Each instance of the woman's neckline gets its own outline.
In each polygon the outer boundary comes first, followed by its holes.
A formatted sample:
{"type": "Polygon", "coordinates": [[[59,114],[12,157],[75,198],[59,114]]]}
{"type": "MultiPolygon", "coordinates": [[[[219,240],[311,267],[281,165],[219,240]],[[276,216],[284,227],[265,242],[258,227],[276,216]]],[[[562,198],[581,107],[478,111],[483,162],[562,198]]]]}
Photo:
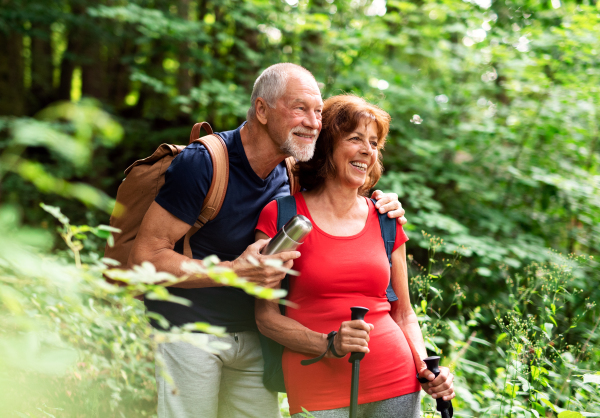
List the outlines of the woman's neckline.
{"type": "Polygon", "coordinates": [[[299,204],[303,207],[306,212],[307,216],[312,223],[313,229],[326,236],[333,239],[353,239],[361,236],[367,231],[367,227],[371,218],[372,214],[372,201],[370,204],[370,200],[365,197],[366,202],[368,207],[368,213],[367,218],[363,227],[359,232],[353,235],[345,236],[332,235],[321,229],[314,220],[307,205],[303,195],[300,191],[295,196],[299,204]]]}

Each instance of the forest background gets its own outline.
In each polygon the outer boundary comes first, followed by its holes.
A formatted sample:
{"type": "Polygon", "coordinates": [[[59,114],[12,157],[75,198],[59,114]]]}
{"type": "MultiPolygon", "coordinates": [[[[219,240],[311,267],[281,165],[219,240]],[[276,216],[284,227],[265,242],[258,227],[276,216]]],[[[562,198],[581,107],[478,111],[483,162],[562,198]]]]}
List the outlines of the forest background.
{"type": "MultiPolygon", "coordinates": [[[[124,278],[130,286],[118,289],[104,282],[103,247],[111,232],[106,226],[125,167],[151,153],[161,142],[186,144],[192,123],[206,119],[217,131],[235,129],[245,118],[253,82],[262,69],[276,62],[295,62],[308,68],[319,82],[324,98],[347,91],[360,95],[391,113],[392,123],[384,157],[386,171],[377,188],[397,193],[407,212],[412,299],[431,353],[439,353],[456,374],[456,416],[600,417],[600,318],[597,256],[600,250],[599,131],[600,95],[600,6],[594,1],[464,0],[284,0],[1,0],[0,13],[0,417],[134,417],[155,415],[153,340],[140,302],[132,297],[140,289],[157,298],[171,297],[155,281],[165,278],[148,266],[124,278]]],[[[219,333],[204,323],[191,328],[219,333]]],[[[234,281],[230,275],[214,273],[217,279],[234,281]]],[[[425,415],[432,403],[423,400],[425,415]]]]}

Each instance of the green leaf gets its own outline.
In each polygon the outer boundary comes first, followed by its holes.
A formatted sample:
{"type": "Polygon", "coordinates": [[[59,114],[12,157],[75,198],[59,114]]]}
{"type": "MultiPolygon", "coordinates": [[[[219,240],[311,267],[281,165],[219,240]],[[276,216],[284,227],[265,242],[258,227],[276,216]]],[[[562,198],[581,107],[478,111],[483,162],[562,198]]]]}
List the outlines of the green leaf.
{"type": "Polygon", "coordinates": [[[100,225],[96,228],[100,230],[107,231],[117,233],[121,233],[121,230],[118,228],[113,227],[108,225],[100,225]]]}
{"type": "Polygon", "coordinates": [[[204,322],[196,322],[194,323],[189,323],[182,326],[181,328],[186,331],[199,331],[205,333],[212,334],[218,336],[224,336],[226,333],[226,327],[214,326],[204,322]]]}
{"type": "Polygon", "coordinates": [[[584,374],[583,377],[583,382],[586,383],[591,383],[600,384],[600,374],[598,373],[594,374],[584,374]]]}
{"type": "Polygon", "coordinates": [[[505,389],[505,393],[511,397],[516,399],[517,393],[519,390],[519,385],[512,384],[510,383],[506,383],[505,389]]]}
{"type": "Polygon", "coordinates": [[[61,209],[58,207],[50,206],[43,203],[40,203],[40,207],[44,210],[49,213],[57,219],[62,224],[66,226],[68,226],[70,221],[69,222],[69,218],[62,214],[61,209]]]}
{"type": "Polygon", "coordinates": [[[582,418],[584,417],[581,413],[573,411],[563,411],[558,414],[558,418],[582,418]]]}
{"type": "Polygon", "coordinates": [[[432,286],[430,286],[429,289],[436,294],[436,296],[440,298],[440,300],[443,300],[441,292],[436,288],[432,286]]]}
{"type": "Polygon", "coordinates": [[[112,236],[110,232],[105,230],[102,230],[95,228],[91,230],[92,233],[100,238],[105,239],[107,239],[112,236]]]}
{"type": "Polygon", "coordinates": [[[425,300],[421,300],[421,308],[423,312],[426,312],[427,306],[427,301],[425,300]]]}
{"type": "Polygon", "coordinates": [[[554,327],[554,324],[550,323],[544,323],[542,327],[542,329],[545,333],[548,339],[551,339],[552,337],[552,331],[554,327]]]}
{"type": "Polygon", "coordinates": [[[480,267],[477,269],[477,273],[482,276],[487,277],[491,276],[492,274],[491,270],[485,267],[480,267]]]}
{"type": "Polygon", "coordinates": [[[502,333],[497,337],[496,342],[496,344],[498,344],[502,341],[508,336],[507,333],[502,333]]]}
{"type": "Polygon", "coordinates": [[[540,401],[544,404],[549,407],[555,412],[556,412],[556,408],[555,407],[551,402],[544,398],[541,398],[540,401]]]}

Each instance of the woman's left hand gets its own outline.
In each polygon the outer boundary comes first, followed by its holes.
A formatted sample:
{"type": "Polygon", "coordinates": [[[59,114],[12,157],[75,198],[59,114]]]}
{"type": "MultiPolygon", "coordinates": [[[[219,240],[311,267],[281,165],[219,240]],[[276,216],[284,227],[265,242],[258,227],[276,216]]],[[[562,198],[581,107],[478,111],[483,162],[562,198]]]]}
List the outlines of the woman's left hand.
{"type": "Polygon", "coordinates": [[[454,377],[447,367],[439,367],[440,373],[436,378],[434,374],[427,369],[424,369],[419,372],[420,377],[430,380],[428,383],[422,383],[421,385],[423,390],[433,397],[434,399],[438,399],[442,398],[446,401],[453,399],[456,396],[453,388],[453,381],[454,377]]]}
{"type": "Polygon", "coordinates": [[[407,219],[404,217],[405,211],[402,206],[398,199],[398,195],[394,193],[384,193],[379,190],[375,190],[371,197],[377,201],[376,206],[380,213],[387,213],[389,217],[393,219],[397,218],[398,224],[403,225],[407,223],[407,219]]]}

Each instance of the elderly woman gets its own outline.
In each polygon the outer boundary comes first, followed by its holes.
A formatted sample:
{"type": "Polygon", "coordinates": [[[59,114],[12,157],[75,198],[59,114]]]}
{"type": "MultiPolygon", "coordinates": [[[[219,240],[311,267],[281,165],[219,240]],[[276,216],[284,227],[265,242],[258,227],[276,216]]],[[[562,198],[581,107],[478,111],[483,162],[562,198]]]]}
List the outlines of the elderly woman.
{"type": "MultiPolygon", "coordinates": [[[[295,262],[294,269],[300,272],[300,276],[290,280],[289,301],[299,305],[297,309],[288,308],[285,316],[281,315],[275,301],[256,301],[256,319],[261,333],[285,346],[282,362],[291,415],[298,418],[304,407],[316,417],[348,417],[351,368],[345,356],[352,351],[368,353],[362,361],[360,380],[359,417],[419,417],[421,387],[435,398],[453,399],[452,376],[445,367],[436,380],[420,360],[427,357],[417,318],[410,304],[405,251],[406,235],[399,225],[392,256],[391,283],[399,301],[390,304],[385,295],[390,279],[390,268],[381,236],[376,206],[364,196],[378,181],[382,170],[380,154],[389,129],[390,115],[355,95],[340,95],[325,100],[322,116],[322,128],[312,161],[298,163],[297,172],[304,191],[295,195],[297,211],[310,219],[314,228],[300,249],[301,255],[295,262]],[[299,361],[324,353],[328,345],[328,334],[336,329],[338,333],[333,337],[333,348],[322,361],[303,367],[299,361]],[[366,320],[348,321],[351,305],[370,308],[366,320]],[[417,372],[431,382],[421,385],[416,378],[417,372]]],[[[263,209],[256,230],[256,240],[272,237],[276,234],[277,202],[272,202],[263,209]]]]}

